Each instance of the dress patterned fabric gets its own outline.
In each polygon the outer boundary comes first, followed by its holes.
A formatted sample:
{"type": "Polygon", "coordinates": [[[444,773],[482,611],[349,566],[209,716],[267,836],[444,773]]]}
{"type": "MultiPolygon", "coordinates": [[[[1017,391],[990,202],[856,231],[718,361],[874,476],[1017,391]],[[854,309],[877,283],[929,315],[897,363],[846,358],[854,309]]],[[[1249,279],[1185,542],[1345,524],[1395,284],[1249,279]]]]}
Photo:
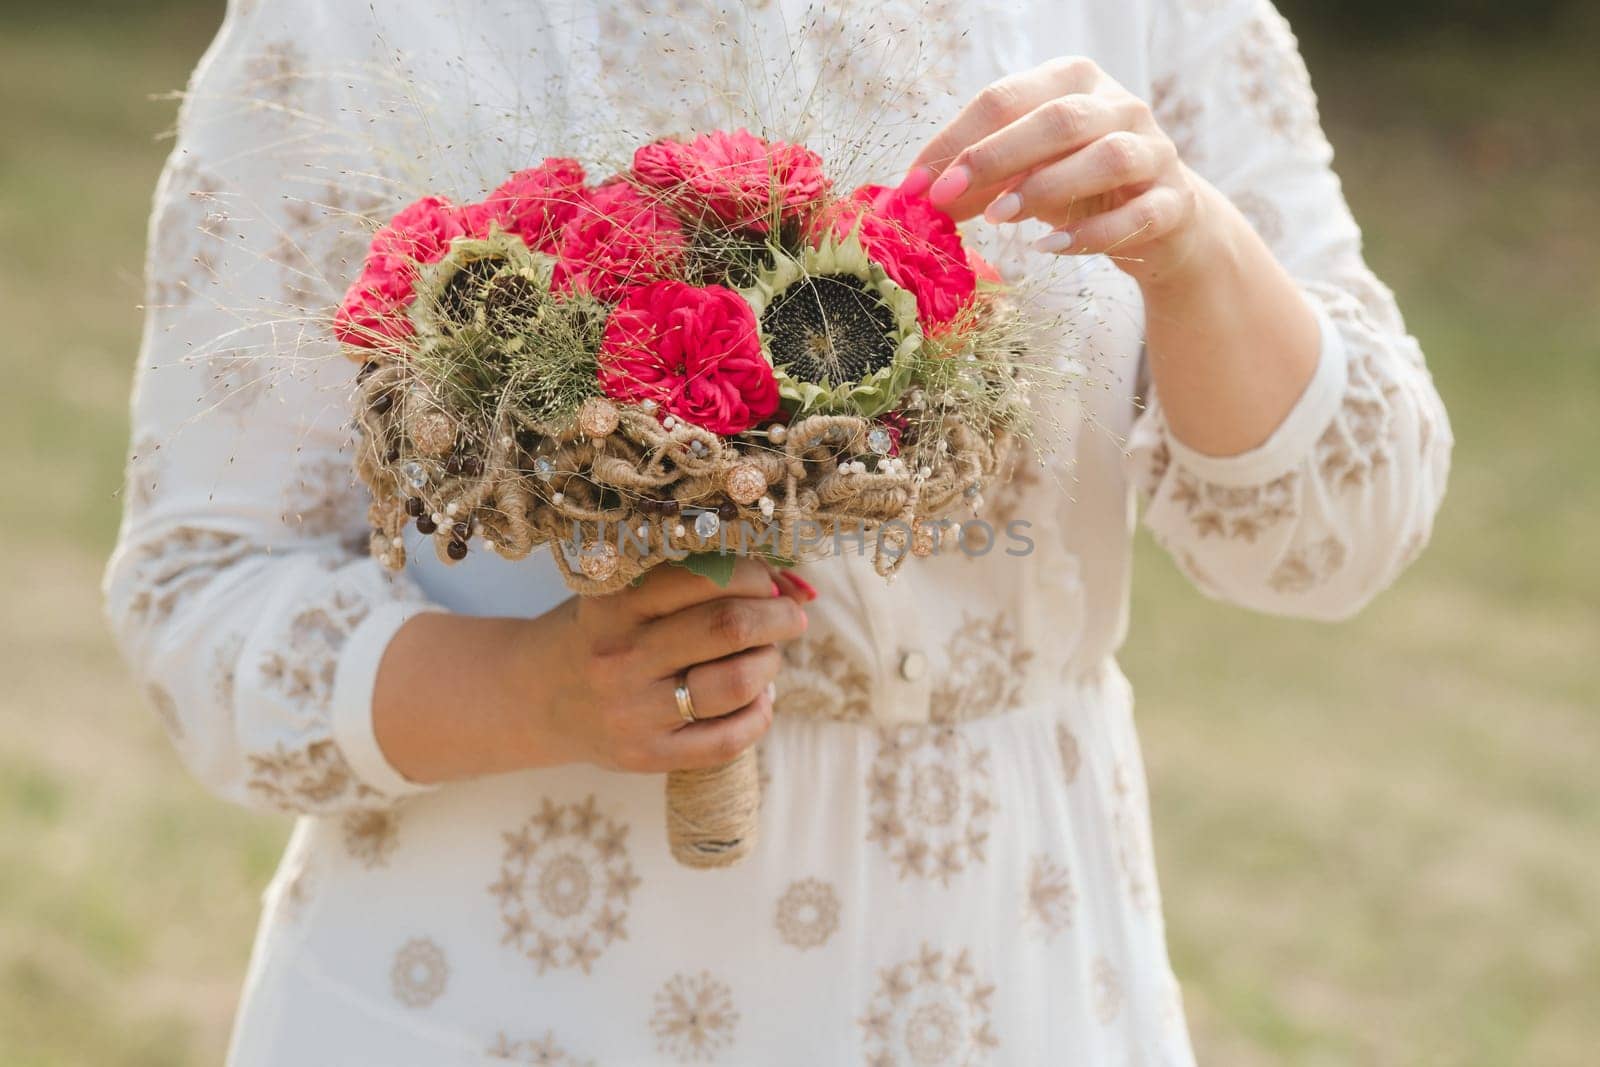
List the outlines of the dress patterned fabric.
{"type": "Polygon", "coordinates": [[[1426,542],[1448,471],[1450,424],[1390,294],[1366,269],[1292,35],[1266,0],[836,2],[668,0],[656,5],[403,0],[383,5],[236,0],[193,80],[152,220],[146,331],[134,406],[125,518],[105,586],[117,636],[188,768],[223,798],[300,817],[266,903],[229,1058],[234,1066],[559,1064],[1190,1065],[1178,984],[1168,963],[1131,691],[1112,658],[1124,635],[1133,508],[1203,592],[1263,611],[1313,618],[1346,617],[1391,582],[1426,542]],[[1267,443],[1227,459],[1198,454],[1168,432],[1158,396],[1137,400],[1143,312],[1137,288],[1101,256],[1058,260],[1031,252],[1015,230],[973,228],[983,253],[1055,313],[1042,337],[1091,383],[1044,413],[1045,463],[1023,462],[983,507],[1026,537],[912,563],[888,586],[854,555],[809,565],[811,631],[786,651],[776,724],[759,749],[765,790],[760,845],[732,869],[691,872],[666,853],[660,778],[564,767],[430,789],[407,781],[382,757],[369,716],[379,658],[397,628],[417,610],[536,615],[567,596],[548,562],[507,563],[481,551],[449,569],[424,550],[396,577],[364,556],[365,494],[350,472],[352,368],[327,341],[327,312],[358,268],[365,228],[425,189],[469,199],[543,154],[578,154],[602,173],[648,136],[757,121],[854,169],[848,180],[893,180],[927,136],[988,81],[1073,52],[1088,55],[1151,103],[1192,166],[1230,196],[1302,284],[1323,325],[1316,377],[1267,443]]]}

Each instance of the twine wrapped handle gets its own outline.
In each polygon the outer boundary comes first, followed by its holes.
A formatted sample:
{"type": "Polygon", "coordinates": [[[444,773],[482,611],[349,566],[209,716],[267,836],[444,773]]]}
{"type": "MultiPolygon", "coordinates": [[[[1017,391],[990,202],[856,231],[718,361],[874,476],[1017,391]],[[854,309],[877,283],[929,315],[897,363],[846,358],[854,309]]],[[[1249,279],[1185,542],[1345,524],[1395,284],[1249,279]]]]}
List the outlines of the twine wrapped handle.
{"type": "Polygon", "coordinates": [[[758,760],[753,747],[728,762],[709,769],[672,771],[667,775],[665,787],[667,836],[672,855],[682,865],[695,868],[716,868],[731,865],[749,853],[756,842],[759,825],[760,793],[758,760]]]}

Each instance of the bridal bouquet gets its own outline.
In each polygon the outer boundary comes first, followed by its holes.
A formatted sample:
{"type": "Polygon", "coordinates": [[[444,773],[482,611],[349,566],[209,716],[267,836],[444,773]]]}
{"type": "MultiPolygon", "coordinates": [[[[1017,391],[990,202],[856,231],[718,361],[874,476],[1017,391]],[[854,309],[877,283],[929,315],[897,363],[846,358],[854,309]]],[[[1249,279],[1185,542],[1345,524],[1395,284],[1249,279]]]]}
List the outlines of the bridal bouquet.
{"type": "MultiPolygon", "coordinates": [[[[513,175],[480,202],[459,205],[433,195],[416,201],[380,229],[334,320],[337,337],[360,366],[361,475],[371,491],[372,553],[388,567],[403,567],[407,525],[430,537],[442,560],[461,561],[475,544],[513,560],[545,545],[573,591],[597,595],[620,588],[657,564],[675,561],[720,580],[737,554],[760,555],[782,564],[835,552],[841,533],[871,547],[877,572],[888,576],[909,556],[937,552],[957,509],[970,507],[1024,425],[1021,329],[996,275],[966,248],[952,220],[924,198],[873,184],[839,193],[813,151],[736,130],[659,140],[636,149],[630,168],[592,185],[578,161],[555,157],[513,175]]],[[[680,859],[700,866],[728,862],[748,846],[755,802],[733,803],[741,829],[706,825],[729,814],[729,797],[703,804],[716,782],[680,778],[673,842],[680,859]]],[[[752,757],[720,781],[754,796],[752,757]]]]}

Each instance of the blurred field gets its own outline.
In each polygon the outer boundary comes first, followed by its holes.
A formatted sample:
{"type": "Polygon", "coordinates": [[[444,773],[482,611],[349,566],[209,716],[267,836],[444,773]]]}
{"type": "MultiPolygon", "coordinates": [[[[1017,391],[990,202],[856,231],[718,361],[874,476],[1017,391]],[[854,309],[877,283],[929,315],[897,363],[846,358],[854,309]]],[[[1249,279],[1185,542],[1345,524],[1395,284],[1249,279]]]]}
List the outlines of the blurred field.
{"type": "MultiPolygon", "coordinates": [[[[1203,601],[1144,543],[1127,665],[1139,689],[1173,948],[1204,1064],[1590,1065],[1600,1049],[1600,562],[1600,405],[1600,150],[1591,46],[1574,34],[1563,43],[1498,49],[1436,43],[1420,49],[1311,56],[1345,178],[1378,270],[1397,288],[1452,410],[1458,441],[1451,493],[1431,550],[1394,591],[1356,622],[1335,628],[1262,619],[1203,601]]],[[[153,138],[172,112],[144,95],[180,85],[210,29],[177,4],[81,26],[32,27],[0,10],[0,317],[12,327],[1,348],[0,454],[9,457],[0,565],[9,604],[1,619],[0,776],[0,1066],[218,1064],[256,909],[287,826],[238,814],[191,786],[117,662],[101,627],[95,581],[115,531],[128,380],[135,359],[144,210],[165,147],[153,138]]]]}

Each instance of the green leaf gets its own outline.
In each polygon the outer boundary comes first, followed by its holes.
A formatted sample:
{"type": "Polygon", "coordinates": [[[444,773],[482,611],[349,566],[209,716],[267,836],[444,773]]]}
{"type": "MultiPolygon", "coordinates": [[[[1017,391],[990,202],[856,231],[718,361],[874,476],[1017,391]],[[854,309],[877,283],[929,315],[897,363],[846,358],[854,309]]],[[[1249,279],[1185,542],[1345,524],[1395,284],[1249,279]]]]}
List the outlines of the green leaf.
{"type": "Polygon", "coordinates": [[[710,579],[720,587],[726,588],[731,580],[737,559],[736,554],[716,552],[695,552],[676,562],[693,573],[710,579]]]}

